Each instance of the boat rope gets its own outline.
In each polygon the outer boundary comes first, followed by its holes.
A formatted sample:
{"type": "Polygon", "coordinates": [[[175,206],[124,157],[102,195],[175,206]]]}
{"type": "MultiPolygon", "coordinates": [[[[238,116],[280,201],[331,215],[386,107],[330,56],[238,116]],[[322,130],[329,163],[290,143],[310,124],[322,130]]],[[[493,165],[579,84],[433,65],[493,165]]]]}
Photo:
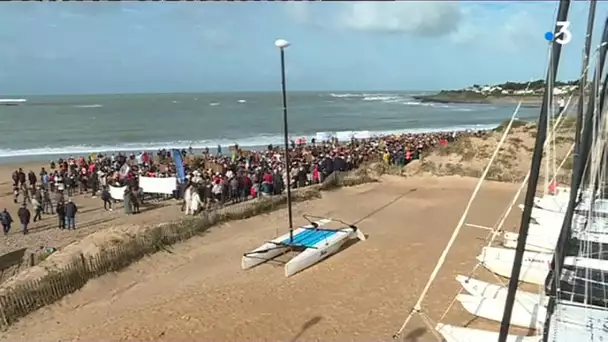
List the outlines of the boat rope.
{"type": "MultiPolygon", "coordinates": [[[[506,219],[517,202],[521,193],[526,185],[530,175],[530,172],[528,172],[506,209],[500,217],[499,220],[490,234],[486,238],[486,243],[485,247],[490,247],[495,239],[501,231],[506,219]]],[[[565,114],[565,110],[557,119],[544,144],[549,144],[552,132],[554,135],[564,122],[565,114]]],[[[451,301],[439,319],[439,323],[445,318],[457,300],[457,296],[462,293],[464,289],[460,287],[456,294],[453,296],[451,301]]],[[[479,261],[467,275],[467,280],[473,277],[480,266],[483,266],[483,262],[479,261]]],[[[493,273],[492,274],[501,285],[505,286],[503,279],[493,273]]],[[[573,144],[568,154],[563,159],[560,165],[560,168],[567,159],[575,144],[573,144]]]]}
{"type": "MultiPolygon", "coordinates": [[[[408,315],[399,329],[393,336],[394,340],[400,336],[405,328],[416,313],[422,314],[422,316],[427,316],[422,313],[421,308],[422,303],[445,261],[449,252],[455,241],[460,231],[463,226],[474,201],[481,188],[482,185],[489,172],[491,167],[499,153],[510,131],[524,100],[524,96],[522,96],[509,121],[497,145],[474,190],[461,217],[448,242],[434,268],[415,305],[410,311],[408,315]]],[[[526,87],[526,91],[529,89],[532,81],[530,80],[526,87]]],[[[430,327],[432,331],[435,327],[430,327]]]]}
{"type": "MultiPolygon", "coordinates": [[[[476,197],[483,183],[507,136],[523,102],[523,97],[515,110],[496,148],[478,182],[457,225],[439,259],[429,279],[415,305],[410,311],[399,330],[394,334],[393,338],[398,338],[416,313],[426,316],[421,311],[422,303],[445,261],[449,252],[455,241],[460,231],[476,197]]],[[[522,190],[530,176],[528,171],[525,179],[509,207],[512,208],[515,204],[522,190]]],[[[563,120],[566,111],[564,110],[560,115],[554,126],[554,131],[563,120]]],[[[498,227],[502,227],[511,209],[507,209],[506,213],[500,220],[498,227]]],[[[531,82],[530,81],[525,89],[528,90],[531,82]]],[[[544,143],[547,144],[550,140],[547,138],[544,143]]],[[[593,53],[599,53],[598,49],[593,53]]],[[[453,301],[449,306],[453,306],[453,301]]],[[[444,318],[446,313],[442,314],[444,318]]],[[[434,327],[429,327],[434,330],[434,327]]],[[[474,267],[477,268],[479,264],[474,267]]]]}
{"type": "MultiPolygon", "coordinates": [[[[495,225],[493,230],[488,234],[486,247],[491,246],[493,242],[501,231],[508,216],[518,200],[530,176],[529,170],[505,211],[499,218],[499,222],[495,225]]],[[[557,118],[544,143],[545,147],[549,144],[554,143],[557,137],[557,133],[561,128],[565,121],[567,111],[570,107],[573,96],[570,96],[563,111],[559,113],[557,118]]],[[[552,184],[568,159],[573,151],[575,143],[572,143],[569,149],[561,161],[558,168],[554,169],[553,176],[549,184],[552,184]]],[[[453,306],[457,301],[457,296],[462,293],[464,289],[461,286],[451,301],[439,320],[441,322],[447,315],[453,306]]],[[[478,262],[467,276],[468,280],[472,277],[480,266],[483,266],[483,262],[478,262]]],[[[492,274],[503,287],[505,282],[500,277],[493,273],[492,274]]],[[[575,128],[572,126],[564,133],[569,133],[575,128]]],[[[586,73],[586,69],[582,71],[586,73]]],[[[583,89],[580,91],[584,91],[587,89],[583,89]]],[[[580,105],[584,104],[576,103],[580,105]]]]}

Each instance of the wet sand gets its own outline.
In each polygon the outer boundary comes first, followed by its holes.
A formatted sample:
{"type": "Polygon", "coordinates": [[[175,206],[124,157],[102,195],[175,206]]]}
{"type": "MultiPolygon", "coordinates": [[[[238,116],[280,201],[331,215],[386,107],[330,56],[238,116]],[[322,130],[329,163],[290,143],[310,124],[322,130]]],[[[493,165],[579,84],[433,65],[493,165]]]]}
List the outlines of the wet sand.
{"type": "MultiPolygon", "coordinates": [[[[413,305],[460,217],[477,179],[456,177],[423,177],[404,178],[385,176],[380,182],[323,193],[322,199],[297,204],[294,208],[295,225],[304,224],[303,213],[354,221],[370,237],[364,242],[358,242],[326,260],[290,278],[284,278],[282,264],[268,264],[246,271],[240,270],[240,260],[243,253],[286,231],[286,211],[283,210],[212,228],[208,234],[174,246],[168,251],[153,255],[116,274],[110,274],[91,281],[81,290],[28,316],[1,334],[3,339],[14,340],[224,340],[342,340],[389,340],[413,305]]],[[[437,321],[460,288],[454,279],[457,274],[469,274],[488,231],[464,227],[452,251],[424,303],[424,311],[437,321]]],[[[467,222],[489,226],[494,224],[515,192],[517,185],[487,182],[479,194],[467,222]]],[[[119,215],[102,213],[90,202],[91,215],[113,218],[112,225],[129,220],[150,220],[149,215],[179,212],[175,207],[157,209],[154,213],[124,218],[119,215]]],[[[417,317],[408,327],[404,336],[414,341],[433,340],[433,336],[417,317]]],[[[442,322],[463,325],[473,318],[456,303],[442,322]]],[[[477,320],[470,326],[496,330],[499,324],[477,320]]],[[[516,208],[508,222],[508,227],[518,223],[520,213],[516,208]]],[[[496,282],[495,277],[480,269],[477,273],[480,278],[496,282]]],[[[87,229],[101,229],[97,225],[87,229]]]]}

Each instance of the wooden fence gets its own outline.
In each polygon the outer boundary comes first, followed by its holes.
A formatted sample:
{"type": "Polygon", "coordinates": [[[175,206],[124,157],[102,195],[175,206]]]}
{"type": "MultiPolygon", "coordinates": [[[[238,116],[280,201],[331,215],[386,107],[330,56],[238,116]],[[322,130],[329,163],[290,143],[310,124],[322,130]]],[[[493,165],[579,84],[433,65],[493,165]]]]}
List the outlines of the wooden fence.
{"type": "MultiPolygon", "coordinates": [[[[147,255],[163,249],[167,246],[203,233],[215,224],[230,220],[243,219],[275,210],[285,205],[286,195],[265,197],[220,208],[203,213],[195,217],[189,217],[177,222],[142,228],[142,234],[124,243],[102,251],[94,256],[86,257],[82,254],[60,269],[51,271],[40,278],[26,282],[10,281],[0,286],[0,328],[6,328],[20,318],[46,305],[56,302],[66,295],[74,292],[83,287],[88,280],[110,272],[118,271],[147,255]]],[[[354,185],[374,181],[367,174],[354,177],[349,173],[335,173],[322,184],[294,190],[291,198],[295,202],[307,200],[320,196],[319,191],[346,185],[354,185]]]]}

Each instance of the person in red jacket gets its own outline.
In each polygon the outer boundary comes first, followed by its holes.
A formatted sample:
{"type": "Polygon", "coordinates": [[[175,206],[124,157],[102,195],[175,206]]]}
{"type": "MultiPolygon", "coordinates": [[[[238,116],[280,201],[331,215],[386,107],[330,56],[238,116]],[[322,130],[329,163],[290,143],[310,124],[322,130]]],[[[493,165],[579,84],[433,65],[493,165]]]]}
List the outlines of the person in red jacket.
{"type": "Polygon", "coordinates": [[[318,165],[315,165],[313,171],[312,175],[313,183],[316,184],[320,183],[320,177],[318,167],[318,165]]]}

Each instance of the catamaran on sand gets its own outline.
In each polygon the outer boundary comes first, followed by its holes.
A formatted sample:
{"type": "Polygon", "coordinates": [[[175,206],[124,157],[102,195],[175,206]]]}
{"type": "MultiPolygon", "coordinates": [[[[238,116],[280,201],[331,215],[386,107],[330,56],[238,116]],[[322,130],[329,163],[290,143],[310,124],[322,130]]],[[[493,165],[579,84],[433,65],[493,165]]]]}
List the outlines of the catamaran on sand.
{"type": "Polygon", "coordinates": [[[367,238],[358,227],[352,224],[348,224],[340,220],[321,218],[314,222],[312,216],[304,215],[304,217],[310,224],[302,226],[263,244],[259,247],[243,255],[241,264],[241,268],[245,270],[264,263],[293,250],[300,253],[285,264],[285,276],[289,277],[309,267],[338,252],[348,240],[357,239],[363,241],[367,238]],[[341,226],[337,228],[330,228],[332,223],[337,223],[341,226]]]}

